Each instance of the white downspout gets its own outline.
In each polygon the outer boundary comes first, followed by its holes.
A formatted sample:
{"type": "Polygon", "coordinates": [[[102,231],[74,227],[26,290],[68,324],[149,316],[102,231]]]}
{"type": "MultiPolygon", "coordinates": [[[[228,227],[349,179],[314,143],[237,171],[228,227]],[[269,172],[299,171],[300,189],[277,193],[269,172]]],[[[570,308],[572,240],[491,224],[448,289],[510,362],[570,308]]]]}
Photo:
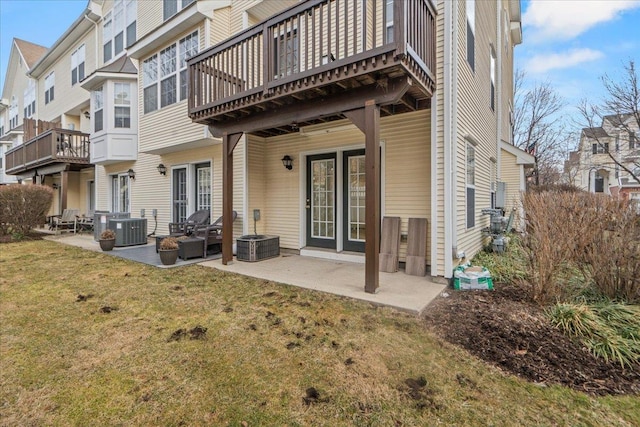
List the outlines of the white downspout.
{"type": "Polygon", "coordinates": [[[443,191],[444,197],[444,278],[451,278],[453,270],[453,252],[457,242],[456,231],[456,210],[455,162],[457,139],[456,109],[457,73],[457,2],[444,1],[445,10],[444,49],[444,80],[443,84],[444,102],[444,187],[443,191]]]}
{"type": "Polygon", "coordinates": [[[502,50],[504,42],[501,38],[505,29],[502,28],[503,20],[501,14],[502,11],[500,2],[498,3],[496,16],[497,22],[497,30],[496,63],[496,88],[495,88],[497,121],[496,126],[497,130],[496,147],[496,157],[497,161],[496,170],[496,181],[501,180],[501,150],[500,146],[502,137],[501,133],[502,129],[502,112],[503,108],[502,101],[502,50]]]}

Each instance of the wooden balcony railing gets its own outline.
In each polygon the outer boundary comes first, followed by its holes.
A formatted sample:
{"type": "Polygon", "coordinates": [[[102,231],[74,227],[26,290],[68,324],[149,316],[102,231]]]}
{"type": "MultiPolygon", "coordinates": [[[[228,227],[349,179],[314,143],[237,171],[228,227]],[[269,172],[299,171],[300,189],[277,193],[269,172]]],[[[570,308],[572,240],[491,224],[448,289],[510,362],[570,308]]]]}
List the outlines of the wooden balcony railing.
{"type": "Polygon", "coordinates": [[[62,129],[50,129],[38,135],[34,138],[17,147],[10,150],[5,153],[6,168],[6,174],[17,174],[42,166],[57,163],[69,163],[73,164],[86,165],[90,164],[89,135],[81,132],[62,129]]]}
{"type": "Polygon", "coordinates": [[[307,0],[193,57],[188,61],[189,87],[189,113],[192,120],[203,123],[216,116],[229,114],[238,109],[244,109],[281,96],[294,96],[298,93],[319,88],[330,83],[342,84],[344,91],[355,86],[354,80],[366,75],[394,68],[390,73],[393,77],[397,70],[412,77],[414,84],[420,87],[426,97],[430,97],[435,87],[436,45],[436,12],[431,0],[396,0],[391,3],[375,0],[307,0]]]}

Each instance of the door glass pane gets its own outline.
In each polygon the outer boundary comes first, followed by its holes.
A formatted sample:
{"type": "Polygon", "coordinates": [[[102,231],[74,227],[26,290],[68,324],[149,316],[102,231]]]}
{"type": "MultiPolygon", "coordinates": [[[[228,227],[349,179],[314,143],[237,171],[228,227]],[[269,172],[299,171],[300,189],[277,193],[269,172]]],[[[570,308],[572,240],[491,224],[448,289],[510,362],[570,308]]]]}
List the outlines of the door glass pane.
{"type": "Polygon", "coordinates": [[[119,191],[119,212],[129,212],[129,176],[123,175],[119,177],[120,182],[119,191]]]}
{"type": "Polygon", "coordinates": [[[173,169],[173,203],[174,207],[173,218],[174,222],[184,222],[187,217],[187,177],[186,168],[173,169]]]}
{"type": "Polygon", "coordinates": [[[208,164],[196,165],[196,210],[208,209],[211,212],[211,168],[208,164]]]}
{"type": "Polygon", "coordinates": [[[350,175],[347,177],[349,184],[349,192],[348,201],[349,205],[347,211],[349,214],[348,222],[349,226],[349,232],[348,239],[352,241],[365,241],[365,174],[365,158],[362,154],[361,156],[352,156],[348,158],[349,165],[348,170],[350,175]]]}
{"type": "Polygon", "coordinates": [[[335,159],[324,159],[311,162],[311,187],[312,195],[311,199],[312,203],[312,216],[311,220],[312,226],[312,238],[318,238],[333,239],[335,234],[334,229],[334,224],[335,220],[334,215],[333,205],[335,186],[335,159]]]}

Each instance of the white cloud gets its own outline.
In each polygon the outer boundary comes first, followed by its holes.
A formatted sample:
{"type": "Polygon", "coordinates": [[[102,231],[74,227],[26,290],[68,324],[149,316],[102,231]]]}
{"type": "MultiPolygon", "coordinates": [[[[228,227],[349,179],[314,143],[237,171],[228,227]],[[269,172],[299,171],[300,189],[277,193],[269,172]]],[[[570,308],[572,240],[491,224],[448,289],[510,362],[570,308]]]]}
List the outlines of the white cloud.
{"type": "Polygon", "coordinates": [[[542,74],[552,70],[570,68],[583,63],[597,60],[605,56],[602,52],[596,50],[585,48],[580,49],[576,49],[561,53],[543,54],[535,55],[527,60],[523,68],[527,73],[536,74],[542,74]]]}
{"type": "Polygon", "coordinates": [[[535,42],[549,40],[566,40],[574,38],[601,23],[613,20],[625,11],[640,7],[640,1],[636,0],[577,0],[573,1],[561,0],[532,0],[523,16],[523,25],[531,30],[527,35],[527,39],[535,42]]]}

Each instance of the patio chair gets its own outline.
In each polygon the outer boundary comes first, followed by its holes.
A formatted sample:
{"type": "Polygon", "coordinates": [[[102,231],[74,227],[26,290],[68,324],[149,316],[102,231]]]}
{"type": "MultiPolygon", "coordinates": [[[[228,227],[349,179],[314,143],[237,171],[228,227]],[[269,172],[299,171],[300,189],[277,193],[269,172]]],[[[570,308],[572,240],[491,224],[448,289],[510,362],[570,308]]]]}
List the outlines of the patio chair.
{"type": "Polygon", "coordinates": [[[170,236],[175,236],[188,235],[192,234],[195,227],[199,225],[208,225],[210,221],[210,211],[207,209],[203,209],[195,212],[186,219],[186,221],[177,223],[168,223],[170,236]]]}
{"type": "Polygon", "coordinates": [[[77,229],[77,218],[79,214],[79,209],[65,209],[61,215],[56,215],[51,218],[51,227],[56,233],[64,231],[72,231],[75,233],[77,229]]]}
{"type": "MultiPolygon", "coordinates": [[[[221,249],[222,237],[223,216],[220,216],[214,223],[207,225],[200,225],[195,227],[192,236],[203,239],[203,258],[206,258],[208,249],[212,246],[217,246],[221,249]]],[[[237,212],[232,210],[232,223],[237,219],[237,212]]]]}

